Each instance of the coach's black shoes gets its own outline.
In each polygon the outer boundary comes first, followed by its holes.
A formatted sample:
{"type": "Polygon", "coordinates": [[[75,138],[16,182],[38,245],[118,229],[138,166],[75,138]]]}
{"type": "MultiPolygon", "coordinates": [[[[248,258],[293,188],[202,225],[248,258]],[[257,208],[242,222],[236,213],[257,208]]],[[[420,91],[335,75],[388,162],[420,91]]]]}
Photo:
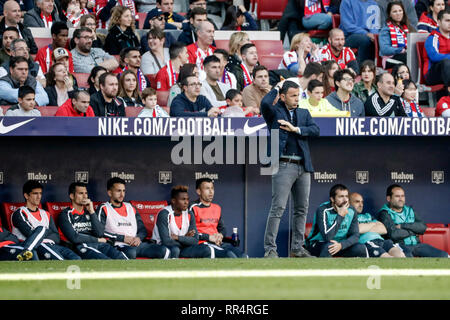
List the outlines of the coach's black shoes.
{"type": "Polygon", "coordinates": [[[290,256],[290,257],[299,258],[315,258],[315,256],[312,256],[305,248],[301,247],[300,249],[295,251],[291,251],[290,256]]]}
{"type": "Polygon", "coordinates": [[[18,261],[24,261],[31,260],[33,257],[33,253],[31,251],[27,250],[24,250],[18,254],[16,258],[17,258],[18,261]]]}

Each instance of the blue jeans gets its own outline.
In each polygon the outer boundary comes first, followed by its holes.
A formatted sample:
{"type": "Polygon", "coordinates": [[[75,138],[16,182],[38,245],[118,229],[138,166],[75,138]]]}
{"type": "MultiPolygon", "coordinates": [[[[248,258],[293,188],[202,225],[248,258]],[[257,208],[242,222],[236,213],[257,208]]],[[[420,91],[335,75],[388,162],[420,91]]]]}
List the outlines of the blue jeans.
{"type": "Polygon", "coordinates": [[[304,29],[309,30],[325,30],[330,28],[332,24],[332,17],[329,15],[325,13],[319,13],[308,17],[304,17],[302,18],[302,22],[304,29]]]}
{"type": "Polygon", "coordinates": [[[278,172],[272,176],[272,202],[267,221],[264,239],[264,248],[266,253],[272,250],[277,251],[276,240],[279,227],[280,221],[285,210],[289,195],[292,194],[294,204],[294,208],[292,226],[292,234],[291,251],[297,251],[302,247],[304,240],[305,226],[309,203],[309,198],[311,179],[310,173],[305,171],[304,166],[297,164],[284,162],[280,162],[278,172]]]}
{"type": "Polygon", "coordinates": [[[375,54],[374,52],[375,50],[374,44],[370,38],[365,34],[353,34],[346,36],[346,41],[345,46],[352,48],[358,48],[357,59],[359,65],[366,60],[374,60],[375,54]]]}

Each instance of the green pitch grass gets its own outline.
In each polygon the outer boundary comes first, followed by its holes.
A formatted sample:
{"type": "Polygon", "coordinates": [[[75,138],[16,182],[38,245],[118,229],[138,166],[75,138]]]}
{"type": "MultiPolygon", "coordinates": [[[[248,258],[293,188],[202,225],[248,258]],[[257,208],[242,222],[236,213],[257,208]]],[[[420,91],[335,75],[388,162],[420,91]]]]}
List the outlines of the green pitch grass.
{"type": "MultiPolygon", "coordinates": [[[[369,277],[281,277],[236,278],[182,279],[129,279],[81,280],[81,289],[67,289],[67,280],[0,281],[1,299],[16,299],[199,299],[203,300],[216,299],[256,299],[260,300],[275,299],[398,299],[450,299],[450,276],[410,276],[406,277],[382,276],[380,282],[380,289],[368,289],[366,284],[369,277]]],[[[316,269],[366,269],[370,266],[376,265],[382,269],[450,269],[450,259],[294,259],[216,259],[150,260],[122,261],[74,261],[0,262],[0,275],[10,273],[45,273],[66,272],[68,266],[78,265],[82,273],[112,271],[163,271],[216,270],[273,270],[278,269],[293,270],[316,269]]]]}

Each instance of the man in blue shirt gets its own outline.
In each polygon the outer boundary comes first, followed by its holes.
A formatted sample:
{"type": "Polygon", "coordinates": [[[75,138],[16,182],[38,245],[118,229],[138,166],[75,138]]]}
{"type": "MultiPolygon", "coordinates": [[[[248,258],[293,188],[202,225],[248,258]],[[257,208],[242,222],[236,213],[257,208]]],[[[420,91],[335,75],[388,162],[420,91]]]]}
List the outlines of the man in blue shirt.
{"type": "Polygon", "coordinates": [[[398,257],[406,257],[399,245],[394,243],[390,240],[384,240],[381,235],[385,235],[387,232],[385,226],[371,215],[370,213],[363,213],[364,203],[363,197],[359,193],[353,192],[350,196],[350,205],[356,210],[359,227],[360,238],[359,239],[359,243],[364,244],[368,251],[370,257],[381,257],[385,258],[398,257]]]}
{"type": "Polygon", "coordinates": [[[315,256],[327,258],[334,256],[347,257],[369,257],[367,249],[363,244],[358,243],[359,237],[359,232],[357,214],[354,208],[350,206],[348,188],[341,184],[336,184],[331,188],[329,196],[330,200],[320,205],[315,214],[312,228],[307,240],[307,249],[315,256]]]}

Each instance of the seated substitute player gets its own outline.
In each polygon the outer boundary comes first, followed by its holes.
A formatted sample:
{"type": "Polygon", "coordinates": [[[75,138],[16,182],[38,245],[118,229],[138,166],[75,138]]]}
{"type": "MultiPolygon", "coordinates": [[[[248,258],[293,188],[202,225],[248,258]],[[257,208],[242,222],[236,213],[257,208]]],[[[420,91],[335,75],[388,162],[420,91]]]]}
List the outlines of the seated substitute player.
{"type": "Polygon", "coordinates": [[[84,259],[124,259],[128,260],[127,256],[122,252],[116,249],[111,245],[107,241],[100,232],[102,228],[94,209],[93,203],[88,197],[87,184],[79,182],[74,182],[69,185],[68,193],[72,204],[61,212],[58,218],[58,224],[63,234],[73,246],[74,251],[84,259]]]}
{"type": "Polygon", "coordinates": [[[348,188],[341,184],[335,184],[330,191],[330,200],[320,205],[315,214],[312,229],[307,239],[307,249],[312,255],[320,257],[330,257],[334,256],[349,257],[369,257],[366,247],[362,244],[358,243],[359,237],[358,221],[355,209],[350,206],[348,188]]]}
{"type": "Polygon", "coordinates": [[[156,240],[158,244],[168,247],[171,252],[171,258],[215,258],[215,251],[207,245],[198,245],[199,237],[196,226],[195,217],[193,212],[189,210],[189,198],[187,186],[178,185],[173,187],[171,191],[171,204],[162,209],[158,214],[156,224],[153,231],[152,239],[156,240]]]}
{"type": "Polygon", "coordinates": [[[236,247],[227,242],[223,242],[226,231],[222,217],[221,207],[213,202],[212,204],[215,192],[213,179],[208,178],[196,179],[196,192],[200,198],[196,202],[191,205],[190,210],[194,213],[197,229],[199,233],[199,241],[209,246],[214,249],[216,258],[248,258],[248,256],[236,247]]]}
{"type": "Polygon", "coordinates": [[[37,253],[33,250],[38,246],[39,246],[45,234],[45,228],[42,226],[37,227],[25,241],[21,242],[16,236],[0,226],[0,261],[9,260],[17,260],[21,261],[26,260],[38,260],[37,253]]]}
{"type": "Polygon", "coordinates": [[[367,248],[370,257],[380,257],[384,258],[399,257],[406,257],[402,249],[396,244],[395,244],[390,240],[384,240],[381,235],[385,235],[387,232],[385,226],[371,215],[370,213],[363,213],[364,203],[363,197],[358,193],[354,192],[350,194],[350,205],[356,210],[359,227],[360,238],[359,239],[359,243],[364,244],[367,248]]]}
{"type": "Polygon", "coordinates": [[[166,247],[153,243],[143,241],[147,235],[147,231],[139,213],[130,203],[123,201],[125,196],[125,181],[117,177],[107,180],[107,191],[110,201],[104,203],[98,207],[97,211],[98,217],[101,223],[101,228],[100,233],[114,242],[115,247],[126,254],[129,259],[135,259],[136,257],[159,258],[169,259],[170,251],[166,247]]]}
{"type": "Polygon", "coordinates": [[[388,187],[386,193],[387,203],[385,203],[379,212],[379,220],[385,225],[387,232],[387,238],[392,240],[395,243],[399,243],[406,256],[423,257],[439,257],[446,258],[450,257],[447,252],[438,249],[428,244],[420,243],[418,235],[424,234],[426,230],[426,225],[413,209],[412,207],[405,205],[405,193],[403,188],[397,184],[393,184],[388,187]]]}
{"type": "Polygon", "coordinates": [[[68,248],[59,245],[60,237],[57,228],[51,215],[46,211],[39,208],[41,202],[43,187],[37,180],[28,180],[23,187],[23,195],[26,201],[26,205],[19,208],[13,213],[11,218],[12,222],[12,233],[20,240],[25,240],[31,236],[40,227],[45,227],[45,232],[41,244],[35,247],[40,259],[51,260],[79,260],[81,258],[68,248]]]}

